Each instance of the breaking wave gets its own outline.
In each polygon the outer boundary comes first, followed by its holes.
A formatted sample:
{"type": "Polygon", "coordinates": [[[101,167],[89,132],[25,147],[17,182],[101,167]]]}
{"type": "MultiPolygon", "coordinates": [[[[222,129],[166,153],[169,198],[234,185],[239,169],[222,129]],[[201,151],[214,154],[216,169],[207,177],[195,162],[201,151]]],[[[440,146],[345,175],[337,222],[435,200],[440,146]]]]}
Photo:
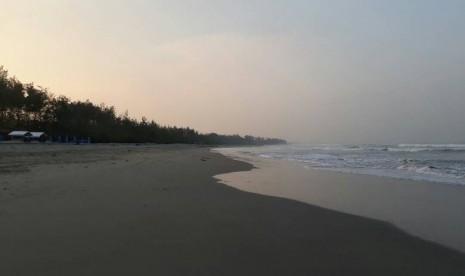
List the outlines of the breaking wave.
{"type": "Polygon", "coordinates": [[[237,149],[244,153],[251,154],[263,158],[280,159],[305,163],[305,167],[345,172],[374,175],[407,179],[422,180],[445,183],[465,185],[465,144],[410,144],[388,145],[334,145],[324,144],[322,145],[287,145],[237,149]]]}

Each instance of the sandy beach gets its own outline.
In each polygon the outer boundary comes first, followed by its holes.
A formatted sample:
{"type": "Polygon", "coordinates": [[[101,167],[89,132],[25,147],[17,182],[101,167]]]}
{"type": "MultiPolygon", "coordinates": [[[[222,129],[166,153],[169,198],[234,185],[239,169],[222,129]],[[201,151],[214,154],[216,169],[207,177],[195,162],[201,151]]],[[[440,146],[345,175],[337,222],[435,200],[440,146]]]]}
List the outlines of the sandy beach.
{"type": "MultiPolygon", "coordinates": [[[[409,235],[388,223],[330,210],[292,200],[246,192],[222,184],[213,176],[240,171],[251,171],[253,165],[231,159],[204,147],[177,145],[156,146],[144,145],[90,145],[82,146],[2,144],[0,148],[0,275],[47,275],[276,275],[465,275],[465,255],[452,249],[409,235]]],[[[282,175],[275,180],[286,181],[286,176],[282,175]]]]}
{"type": "Polygon", "coordinates": [[[413,235],[465,252],[465,223],[463,211],[465,207],[465,186],[458,184],[451,184],[393,178],[316,169],[310,168],[303,163],[254,157],[229,148],[218,150],[227,156],[253,164],[256,168],[250,171],[236,172],[217,176],[223,183],[245,191],[291,199],[346,213],[362,216],[388,222],[413,235]]]}

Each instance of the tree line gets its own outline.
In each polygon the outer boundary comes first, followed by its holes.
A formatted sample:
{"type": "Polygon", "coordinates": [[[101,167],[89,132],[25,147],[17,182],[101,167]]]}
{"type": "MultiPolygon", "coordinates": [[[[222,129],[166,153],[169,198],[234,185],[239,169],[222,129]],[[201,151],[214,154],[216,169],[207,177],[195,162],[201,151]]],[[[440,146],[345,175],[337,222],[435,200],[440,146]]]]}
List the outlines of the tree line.
{"type": "Polygon", "coordinates": [[[231,135],[222,135],[214,133],[202,134],[190,128],[183,128],[167,126],[162,126],[153,121],[148,121],[145,117],[140,120],[129,117],[127,113],[121,115],[117,115],[114,107],[103,104],[97,105],[89,101],[74,101],[64,96],[55,96],[42,87],[29,83],[23,83],[14,77],[9,77],[7,69],[0,65],[0,132],[6,133],[12,130],[46,131],[49,136],[55,136],[90,137],[93,142],[106,143],[110,142],[125,143],[160,143],[164,144],[177,143],[216,145],[259,145],[282,144],[287,142],[284,140],[249,136],[231,135]]]}

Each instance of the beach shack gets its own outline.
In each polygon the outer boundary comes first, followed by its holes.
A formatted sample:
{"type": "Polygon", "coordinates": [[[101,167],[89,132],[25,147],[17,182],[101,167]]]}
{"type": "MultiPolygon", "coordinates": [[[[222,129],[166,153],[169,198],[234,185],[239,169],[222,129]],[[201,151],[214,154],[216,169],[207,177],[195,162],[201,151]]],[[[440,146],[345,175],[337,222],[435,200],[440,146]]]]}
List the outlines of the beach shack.
{"type": "Polygon", "coordinates": [[[48,139],[48,136],[44,133],[46,132],[30,132],[31,136],[31,138],[30,136],[31,141],[35,141],[44,142],[48,139]]]}
{"type": "Polygon", "coordinates": [[[12,140],[28,142],[34,141],[45,142],[48,138],[45,132],[39,132],[21,131],[13,131],[8,134],[11,140],[12,140]]]}
{"type": "Polygon", "coordinates": [[[32,135],[29,131],[13,131],[8,134],[11,140],[16,140],[16,141],[20,140],[25,141],[29,139],[32,135]]]}

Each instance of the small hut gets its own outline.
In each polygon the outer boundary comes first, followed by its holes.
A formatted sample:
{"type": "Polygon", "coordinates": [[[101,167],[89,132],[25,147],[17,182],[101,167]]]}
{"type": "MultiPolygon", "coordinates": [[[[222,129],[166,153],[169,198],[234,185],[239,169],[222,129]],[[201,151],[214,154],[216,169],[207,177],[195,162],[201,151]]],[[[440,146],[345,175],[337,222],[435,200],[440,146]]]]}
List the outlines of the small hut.
{"type": "Polygon", "coordinates": [[[46,141],[48,137],[45,133],[46,132],[29,132],[31,133],[31,137],[30,137],[32,141],[46,142],[44,141],[46,141]]]}
{"type": "Polygon", "coordinates": [[[29,142],[34,141],[44,142],[46,141],[48,137],[45,133],[46,132],[40,132],[20,131],[13,131],[8,134],[8,135],[11,139],[12,140],[21,140],[25,142],[29,142]]]}
{"type": "Polygon", "coordinates": [[[28,131],[13,131],[8,134],[8,135],[11,139],[12,140],[21,140],[25,141],[33,135],[28,131]]]}

